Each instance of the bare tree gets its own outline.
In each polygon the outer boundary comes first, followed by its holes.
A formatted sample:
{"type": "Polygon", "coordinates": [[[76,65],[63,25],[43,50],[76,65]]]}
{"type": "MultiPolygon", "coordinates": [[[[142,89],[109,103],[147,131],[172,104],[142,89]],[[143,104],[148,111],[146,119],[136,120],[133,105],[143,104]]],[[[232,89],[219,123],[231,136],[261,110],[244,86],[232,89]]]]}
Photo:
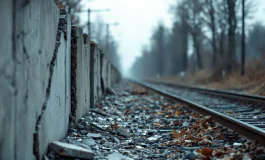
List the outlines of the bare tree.
{"type": "Polygon", "coordinates": [[[201,43],[203,35],[202,29],[203,21],[203,4],[201,0],[193,1],[195,0],[185,0],[187,1],[183,1],[182,6],[183,4],[183,9],[186,9],[188,12],[187,19],[188,29],[190,34],[192,38],[194,51],[195,52],[198,68],[200,69],[203,67],[201,57],[201,43]]]}
{"type": "Polygon", "coordinates": [[[232,67],[235,62],[235,48],[236,44],[235,40],[237,24],[236,11],[236,0],[227,0],[227,4],[226,4],[228,8],[228,17],[227,21],[228,25],[228,42],[229,40],[228,47],[228,54],[226,58],[227,66],[227,71],[230,72],[232,71],[232,67]]]}
{"type": "Polygon", "coordinates": [[[180,34],[181,36],[182,47],[183,47],[181,55],[182,55],[183,65],[182,70],[186,71],[188,68],[188,44],[189,26],[187,20],[189,15],[187,9],[186,11],[186,7],[182,4],[184,2],[180,3],[179,3],[176,10],[177,12],[176,16],[180,24],[179,27],[180,32],[176,32],[176,31],[172,34],[180,34]]]}
{"type": "Polygon", "coordinates": [[[216,9],[215,5],[214,0],[204,0],[204,4],[203,11],[205,15],[205,16],[204,20],[206,24],[209,28],[211,32],[211,44],[213,52],[212,66],[214,67],[216,65],[217,59],[217,36],[216,29],[217,31],[216,18],[216,9]]]}

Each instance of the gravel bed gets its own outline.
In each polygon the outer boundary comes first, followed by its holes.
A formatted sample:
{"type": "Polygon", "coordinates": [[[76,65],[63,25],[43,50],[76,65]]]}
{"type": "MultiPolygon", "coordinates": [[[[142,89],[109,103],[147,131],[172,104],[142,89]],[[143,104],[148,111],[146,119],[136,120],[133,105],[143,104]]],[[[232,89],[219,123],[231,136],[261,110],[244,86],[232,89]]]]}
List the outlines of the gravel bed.
{"type": "MultiPolygon", "coordinates": [[[[93,159],[98,159],[102,160],[107,159],[111,160],[134,159],[214,159],[265,159],[264,148],[260,146],[255,142],[246,140],[236,133],[214,122],[210,116],[205,116],[192,111],[181,103],[170,101],[159,95],[150,92],[138,86],[130,84],[124,81],[113,87],[116,95],[106,95],[98,102],[97,107],[89,112],[81,119],[77,125],[71,124],[67,136],[60,141],[82,147],[94,153],[93,159]]],[[[60,156],[51,149],[45,158],[50,159],[79,159],[71,155],[67,158],[60,156]]],[[[195,94],[192,99],[197,99],[195,94]]]]}

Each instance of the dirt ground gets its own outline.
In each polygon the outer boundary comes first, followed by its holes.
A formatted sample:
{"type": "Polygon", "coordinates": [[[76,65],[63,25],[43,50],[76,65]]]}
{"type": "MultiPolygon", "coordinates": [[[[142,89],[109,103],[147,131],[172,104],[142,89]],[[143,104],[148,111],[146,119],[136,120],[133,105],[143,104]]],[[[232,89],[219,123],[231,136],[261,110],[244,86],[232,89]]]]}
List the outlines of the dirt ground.
{"type": "Polygon", "coordinates": [[[258,60],[248,60],[246,63],[246,72],[244,76],[240,76],[240,70],[236,70],[232,73],[230,75],[226,76],[213,77],[214,73],[214,69],[206,69],[200,70],[194,73],[187,73],[182,79],[179,75],[170,77],[164,77],[159,80],[162,80],[168,82],[178,83],[191,85],[202,86],[217,89],[229,89],[243,92],[253,94],[261,95],[265,96],[265,66],[263,62],[263,64],[258,60]]]}

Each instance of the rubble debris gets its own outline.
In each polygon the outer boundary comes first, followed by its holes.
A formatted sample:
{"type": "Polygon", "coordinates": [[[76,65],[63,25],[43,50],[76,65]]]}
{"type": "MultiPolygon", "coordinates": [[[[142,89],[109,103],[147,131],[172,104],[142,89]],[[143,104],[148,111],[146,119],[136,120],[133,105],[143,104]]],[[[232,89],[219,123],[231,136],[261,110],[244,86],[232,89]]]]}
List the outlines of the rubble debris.
{"type": "Polygon", "coordinates": [[[95,154],[94,153],[92,150],[89,150],[72,144],[62,143],[63,142],[53,141],[49,146],[49,148],[58,154],[58,155],[68,157],[77,158],[88,159],[93,159],[95,154]]]}

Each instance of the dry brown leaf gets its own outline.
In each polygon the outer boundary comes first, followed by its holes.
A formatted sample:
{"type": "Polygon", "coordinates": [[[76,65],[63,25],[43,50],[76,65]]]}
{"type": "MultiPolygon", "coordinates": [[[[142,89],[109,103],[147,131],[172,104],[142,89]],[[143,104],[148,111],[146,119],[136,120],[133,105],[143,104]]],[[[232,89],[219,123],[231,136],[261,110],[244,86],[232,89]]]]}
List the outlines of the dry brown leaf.
{"type": "Polygon", "coordinates": [[[177,140],[181,138],[185,135],[185,131],[183,128],[179,134],[176,130],[173,129],[172,132],[173,130],[173,136],[175,140],[177,140]]]}
{"type": "Polygon", "coordinates": [[[180,133],[180,135],[182,138],[185,134],[185,131],[183,127],[180,133]]]}
{"type": "Polygon", "coordinates": [[[177,117],[180,115],[180,111],[176,111],[175,114],[176,118],[177,117]]]}
{"type": "Polygon", "coordinates": [[[202,155],[207,156],[212,156],[213,149],[211,148],[207,148],[206,147],[202,148],[202,152],[201,150],[202,155]]]}
{"type": "Polygon", "coordinates": [[[179,137],[179,133],[175,130],[174,129],[172,130],[174,139],[178,139],[179,137]]]}

